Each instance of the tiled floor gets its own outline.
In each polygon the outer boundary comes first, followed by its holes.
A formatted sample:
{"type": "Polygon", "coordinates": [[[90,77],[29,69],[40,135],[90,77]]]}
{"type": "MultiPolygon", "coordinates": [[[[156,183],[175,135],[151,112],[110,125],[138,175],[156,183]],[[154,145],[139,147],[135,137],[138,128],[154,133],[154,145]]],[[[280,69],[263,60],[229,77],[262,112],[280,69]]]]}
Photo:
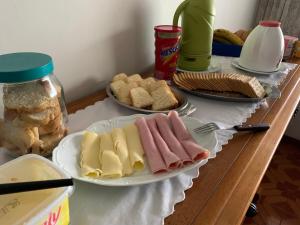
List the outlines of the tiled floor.
{"type": "Polygon", "coordinates": [[[260,197],[257,206],[259,212],[254,218],[246,218],[243,225],[300,225],[300,141],[298,142],[292,140],[286,137],[284,137],[281,142],[264,177],[259,189],[260,197]]]}

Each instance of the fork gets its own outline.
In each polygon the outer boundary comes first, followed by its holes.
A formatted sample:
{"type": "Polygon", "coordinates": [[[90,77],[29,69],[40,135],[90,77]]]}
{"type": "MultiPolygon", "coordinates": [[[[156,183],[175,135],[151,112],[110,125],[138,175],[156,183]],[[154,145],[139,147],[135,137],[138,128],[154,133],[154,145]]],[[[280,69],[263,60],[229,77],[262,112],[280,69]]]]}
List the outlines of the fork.
{"type": "Polygon", "coordinates": [[[251,131],[255,132],[268,130],[270,127],[271,126],[267,123],[250,124],[246,125],[238,125],[228,128],[222,128],[217,124],[213,122],[211,122],[199,127],[198,127],[192,130],[196,133],[208,133],[217,130],[227,130],[246,131],[251,131]]]}

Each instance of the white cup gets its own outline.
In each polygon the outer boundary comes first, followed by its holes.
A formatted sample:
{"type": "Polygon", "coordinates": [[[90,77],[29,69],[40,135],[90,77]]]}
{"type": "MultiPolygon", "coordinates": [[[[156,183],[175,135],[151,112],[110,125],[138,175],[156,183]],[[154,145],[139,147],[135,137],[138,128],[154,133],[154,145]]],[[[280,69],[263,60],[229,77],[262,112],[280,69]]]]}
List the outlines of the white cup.
{"type": "Polygon", "coordinates": [[[257,71],[264,72],[272,72],[278,70],[283,57],[284,49],[284,39],[282,31],[280,27],[280,22],[276,21],[261,21],[249,35],[246,40],[243,46],[240,57],[239,61],[239,65],[245,68],[257,71]]]}

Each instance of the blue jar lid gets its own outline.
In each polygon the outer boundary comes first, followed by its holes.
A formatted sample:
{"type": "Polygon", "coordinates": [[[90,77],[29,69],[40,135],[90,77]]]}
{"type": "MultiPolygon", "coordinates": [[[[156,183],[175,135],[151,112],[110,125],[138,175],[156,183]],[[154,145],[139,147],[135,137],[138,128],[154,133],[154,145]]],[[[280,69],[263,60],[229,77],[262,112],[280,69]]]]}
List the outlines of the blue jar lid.
{"type": "Polygon", "coordinates": [[[18,53],[15,53],[0,55],[0,83],[11,83],[24,82],[39,79],[48,75],[52,73],[53,69],[53,65],[52,58],[48,55],[40,53],[30,52],[22,52],[18,53]]]}

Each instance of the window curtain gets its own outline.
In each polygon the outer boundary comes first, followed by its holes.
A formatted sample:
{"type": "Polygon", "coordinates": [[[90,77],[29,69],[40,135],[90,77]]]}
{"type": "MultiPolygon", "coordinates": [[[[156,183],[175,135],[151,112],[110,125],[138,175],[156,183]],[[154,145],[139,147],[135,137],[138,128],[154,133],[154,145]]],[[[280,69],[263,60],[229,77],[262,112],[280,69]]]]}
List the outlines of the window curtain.
{"type": "Polygon", "coordinates": [[[262,20],[274,20],[281,21],[281,28],[284,34],[294,36],[300,38],[300,0],[259,0],[258,3],[257,13],[254,26],[255,26],[262,20]]]}

